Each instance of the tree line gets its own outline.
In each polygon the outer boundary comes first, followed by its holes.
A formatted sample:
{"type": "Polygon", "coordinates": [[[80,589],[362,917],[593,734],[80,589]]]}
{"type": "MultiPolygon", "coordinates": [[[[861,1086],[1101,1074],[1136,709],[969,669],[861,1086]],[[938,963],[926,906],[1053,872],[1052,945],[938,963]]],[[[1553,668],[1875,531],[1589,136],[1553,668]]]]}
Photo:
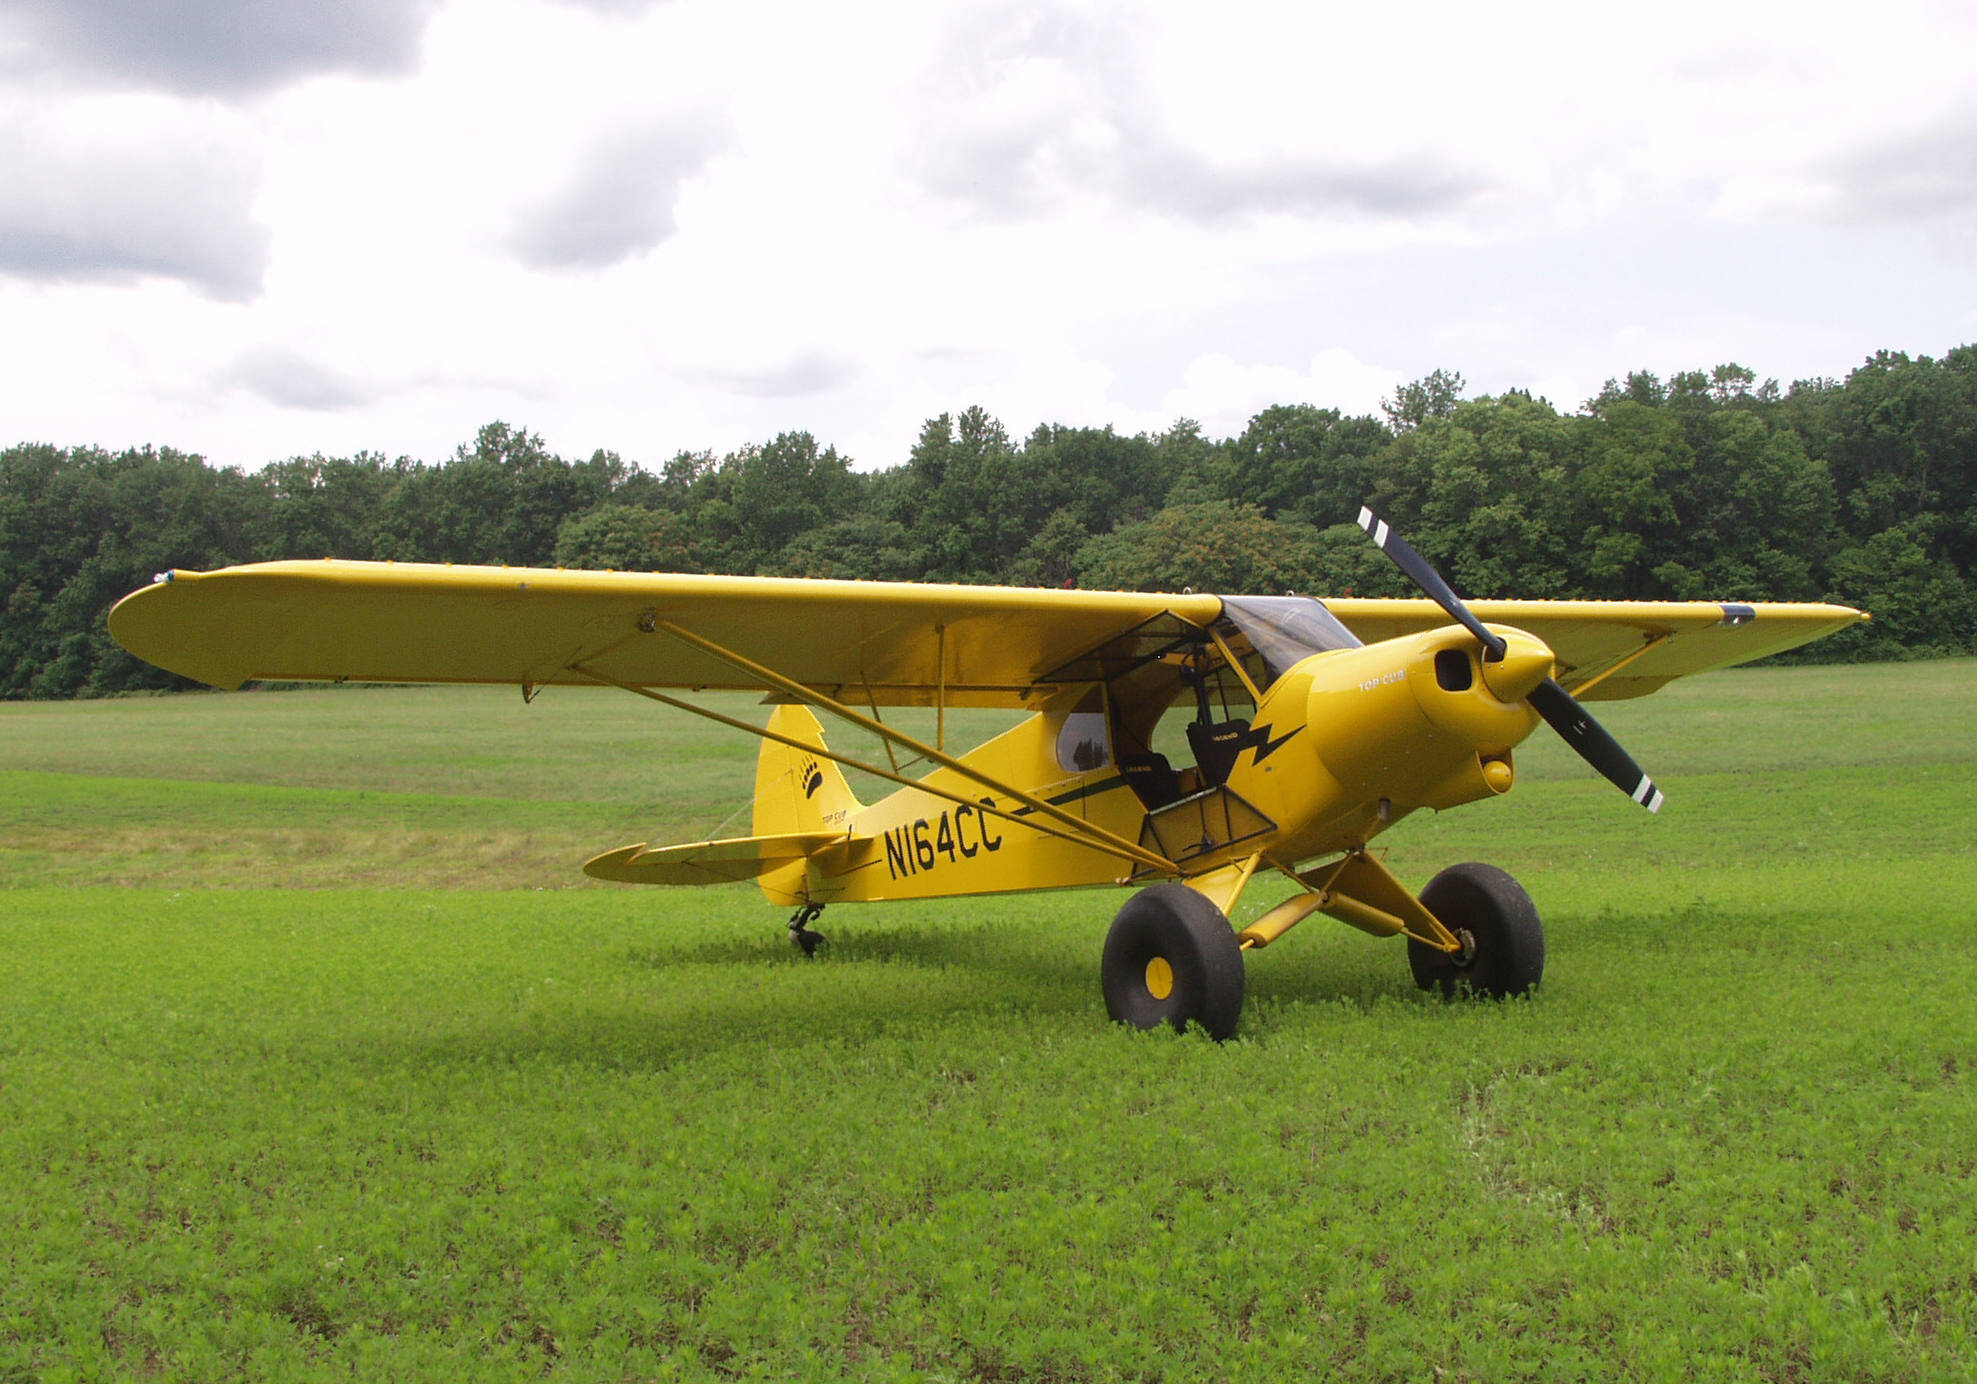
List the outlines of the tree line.
{"type": "Polygon", "coordinates": [[[1214,441],[1187,419],[1153,435],[1044,425],[1019,441],[979,407],[928,420],[903,464],[868,471],[801,431],[724,455],[690,451],[648,470],[607,451],[565,460],[528,430],[492,422],[440,464],[376,455],[296,457],[245,472],[165,447],[110,451],[23,443],[0,454],[0,698],[84,697],[183,684],[117,649],[103,623],[110,604],[163,569],[319,557],[1129,589],[1413,595],[1351,521],[1368,501],[1470,596],[1624,599],[1831,599],[1872,610],[1875,621],[1813,646],[1809,658],[1872,659],[1977,652],[1977,346],[1957,347],[1942,358],[1881,352],[1846,377],[1779,385],[1735,364],[1668,377],[1632,372],[1569,414],[1521,390],[1466,399],[1461,376],[1440,371],[1398,389],[1375,417],[1298,404],[1267,407],[1238,436],[1214,441]]]}

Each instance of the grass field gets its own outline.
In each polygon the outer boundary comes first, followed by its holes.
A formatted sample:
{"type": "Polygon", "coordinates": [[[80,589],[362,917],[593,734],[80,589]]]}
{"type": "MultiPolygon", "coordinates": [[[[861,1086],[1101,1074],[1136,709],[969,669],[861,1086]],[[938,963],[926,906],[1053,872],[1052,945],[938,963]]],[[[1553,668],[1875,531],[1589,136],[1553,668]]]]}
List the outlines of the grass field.
{"type": "Polygon", "coordinates": [[[1415,884],[1451,860],[1490,859],[1520,875],[1547,918],[1547,982],[1529,1002],[1443,1005],[1412,988],[1400,948],[1317,920],[1252,960],[1243,1035],[1231,1044],[1112,1029],[1097,994],[1097,951],[1122,894],[1107,891],[832,912],[826,951],[805,963],[752,890],[662,892],[589,885],[575,868],[587,854],[629,841],[704,836],[746,801],[754,748],[624,697],[550,690],[525,709],[512,691],[340,689],[0,707],[0,1228],[0,1379],[871,1378],[982,1380],[1435,1379],[1977,1379],[1977,665],[1967,662],[1713,674],[1598,713],[1670,793],[1656,820],[1535,739],[1510,798],[1397,828],[1390,863],[1415,884]]]}

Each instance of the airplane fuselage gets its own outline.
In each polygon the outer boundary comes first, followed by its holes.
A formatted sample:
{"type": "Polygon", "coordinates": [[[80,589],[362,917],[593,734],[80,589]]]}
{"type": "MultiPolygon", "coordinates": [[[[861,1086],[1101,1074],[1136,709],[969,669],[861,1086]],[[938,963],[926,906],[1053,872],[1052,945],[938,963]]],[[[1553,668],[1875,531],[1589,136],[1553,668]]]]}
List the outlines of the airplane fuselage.
{"type": "MultiPolygon", "coordinates": [[[[1059,758],[1065,722],[1076,702],[1044,709],[966,755],[963,762],[992,780],[1024,785],[1035,797],[1175,859],[1185,875],[1204,874],[1259,853],[1286,865],[1357,847],[1420,807],[1444,809],[1507,792],[1515,780],[1511,752],[1539,721],[1522,699],[1551,666],[1549,650],[1527,633],[1505,629],[1513,648],[1500,667],[1484,667],[1467,630],[1452,626],[1366,646],[1313,654],[1278,677],[1259,698],[1222,783],[1193,783],[1193,791],[1149,810],[1113,761],[1067,774],[1059,758]]],[[[923,781],[1018,815],[1016,822],[919,788],[906,788],[850,814],[848,843],[761,879],[775,900],[819,903],[921,898],[1127,883],[1145,878],[1112,853],[1026,825],[1034,811],[986,793],[962,774],[942,768],[923,781]]]]}

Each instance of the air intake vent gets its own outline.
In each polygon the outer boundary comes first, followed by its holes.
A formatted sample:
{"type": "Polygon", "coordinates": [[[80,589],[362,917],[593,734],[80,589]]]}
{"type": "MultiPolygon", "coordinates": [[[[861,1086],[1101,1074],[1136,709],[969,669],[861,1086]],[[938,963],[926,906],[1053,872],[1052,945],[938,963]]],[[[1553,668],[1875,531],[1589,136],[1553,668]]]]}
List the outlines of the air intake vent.
{"type": "Polygon", "coordinates": [[[1435,670],[1438,686],[1446,691],[1454,692],[1466,691],[1473,685],[1474,675],[1472,662],[1467,651],[1462,649],[1443,649],[1435,655],[1435,670]]]}

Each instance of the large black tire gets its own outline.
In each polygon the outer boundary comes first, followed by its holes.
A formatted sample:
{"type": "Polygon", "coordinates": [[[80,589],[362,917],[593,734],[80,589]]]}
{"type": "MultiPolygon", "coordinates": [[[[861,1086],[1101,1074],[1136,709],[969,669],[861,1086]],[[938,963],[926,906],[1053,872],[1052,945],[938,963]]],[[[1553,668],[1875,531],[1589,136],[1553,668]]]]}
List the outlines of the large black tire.
{"type": "Polygon", "coordinates": [[[1219,1043],[1235,1035],[1245,993],[1245,970],[1240,946],[1226,917],[1213,903],[1185,885],[1168,883],[1144,888],[1121,909],[1110,928],[1103,952],[1102,987],[1111,1019],[1148,1030],[1165,1022],[1180,1031],[1193,1022],[1219,1043]]]}
{"type": "Polygon", "coordinates": [[[1465,862],[1443,869],[1420,893],[1421,902],[1465,944],[1466,958],[1448,954],[1409,938],[1409,961],[1416,983],[1423,989],[1437,989],[1451,999],[1465,993],[1500,998],[1525,994],[1541,982],[1546,952],[1542,927],[1534,902],[1512,876],[1495,866],[1465,862]]]}

